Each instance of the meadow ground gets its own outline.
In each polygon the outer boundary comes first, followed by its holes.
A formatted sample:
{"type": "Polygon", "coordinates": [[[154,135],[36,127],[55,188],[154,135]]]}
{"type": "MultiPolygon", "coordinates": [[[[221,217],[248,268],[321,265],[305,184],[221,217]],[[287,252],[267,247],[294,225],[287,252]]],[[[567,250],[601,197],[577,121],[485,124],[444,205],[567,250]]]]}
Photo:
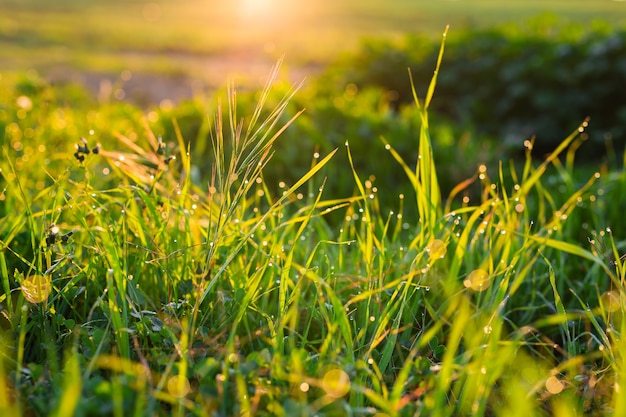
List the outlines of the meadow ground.
{"type": "MultiPolygon", "coordinates": [[[[16,23],[0,12],[3,65],[26,74],[3,72],[0,81],[0,245],[0,415],[90,415],[307,416],[626,415],[626,359],[626,286],[624,196],[626,192],[625,153],[581,170],[577,162],[592,126],[585,120],[546,155],[533,159],[533,138],[523,141],[523,159],[480,166],[444,196],[432,136],[441,132],[427,112],[436,93],[437,70],[428,88],[396,116],[379,105],[386,92],[345,90],[326,103],[312,91],[277,81],[281,71],[274,69],[266,86],[246,92],[224,91],[183,104],[202,116],[194,120],[176,106],[159,106],[144,110],[121,100],[94,100],[28,72],[31,67],[45,75],[50,63],[75,68],[78,74],[117,73],[123,79],[141,72],[195,77],[192,64],[180,57],[233,53],[245,57],[294,51],[301,66],[333,60],[325,35],[345,51],[365,32],[394,37],[413,25],[405,13],[412,8],[470,24],[488,24],[550,7],[579,20],[589,15],[589,2],[515,2],[517,8],[489,13],[497,2],[401,2],[383,8],[375,2],[319,2],[323,9],[280,9],[295,25],[283,27],[251,2],[248,16],[217,8],[225,17],[213,22],[209,33],[197,30],[208,9],[194,8],[202,2],[91,2],[88,14],[81,2],[46,3],[28,0],[2,2],[16,23]],[[280,137],[303,141],[302,132],[319,131],[320,119],[305,117],[303,101],[311,113],[331,117],[344,110],[356,133],[329,147],[311,149],[304,172],[292,180],[268,179],[278,160],[290,171],[280,137]],[[389,167],[376,178],[355,162],[376,148],[376,164],[389,167]],[[375,124],[389,128],[378,137],[379,149],[363,140],[375,124]],[[327,193],[337,183],[349,184],[350,193],[338,196],[327,193]],[[283,35],[293,27],[313,45],[308,53],[301,38],[283,35]],[[409,141],[415,157],[407,160],[397,149],[409,141]],[[253,31],[252,21],[267,26],[253,31]],[[407,191],[399,196],[391,183],[407,191]]],[[[592,3],[617,25],[621,2],[592,3]]],[[[424,25],[440,35],[439,21],[424,18],[424,25]]],[[[115,97],[114,83],[104,87],[115,97]]]]}

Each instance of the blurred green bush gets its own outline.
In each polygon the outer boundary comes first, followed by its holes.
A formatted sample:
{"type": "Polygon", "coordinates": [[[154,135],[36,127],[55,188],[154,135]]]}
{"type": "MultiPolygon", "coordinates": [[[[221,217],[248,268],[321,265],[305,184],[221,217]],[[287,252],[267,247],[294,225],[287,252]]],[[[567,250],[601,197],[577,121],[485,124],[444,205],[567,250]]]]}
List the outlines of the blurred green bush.
{"type": "MultiPolygon", "coordinates": [[[[521,149],[523,140],[535,135],[537,156],[547,152],[560,143],[565,134],[587,117],[591,117],[589,135],[592,145],[586,147],[585,155],[596,158],[605,152],[607,139],[623,149],[626,132],[626,97],[623,90],[626,77],[626,30],[618,30],[600,22],[590,23],[588,27],[561,22],[553,16],[545,14],[522,25],[509,25],[491,29],[455,32],[453,28],[448,37],[444,59],[437,85],[437,92],[432,103],[432,111],[450,117],[458,124],[475,126],[480,136],[490,136],[509,150],[521,149]]],[[[398,107],[413,100],[406,68],[411,69],[418,91],[424,93],[431,78],[439,43],[420,36],[411,35],[400,41],[378,40],[366,41],[358,52],[344,58],[325,75],[323,83],[334,89],[353,84],[361,88],[375,86],[389,92],[398,107]]]]}

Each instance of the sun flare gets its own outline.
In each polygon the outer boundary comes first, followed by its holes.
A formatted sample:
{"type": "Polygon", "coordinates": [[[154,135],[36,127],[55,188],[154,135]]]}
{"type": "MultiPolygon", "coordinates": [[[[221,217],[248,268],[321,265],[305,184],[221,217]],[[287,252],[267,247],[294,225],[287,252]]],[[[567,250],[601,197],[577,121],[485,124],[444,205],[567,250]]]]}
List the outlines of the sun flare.
{"type": "Polygon", "coordinates": [[[275,0],[240,0],[239,5],[239,12],[242,17],[247,20],[250,19],[262,19],[267,18],[273,14],[278,8],[278,2],[275,0]]]}
{"type": "Polygon", "coordinates": [[[261,25],[267,25],[272,26],[276,23],[298,20],[303,13],[307,14],[307,8],[304,2],[283,0],[239,0],[233,4],[237,9],[237,13],[244,22],[258,26],[261,25]]]}

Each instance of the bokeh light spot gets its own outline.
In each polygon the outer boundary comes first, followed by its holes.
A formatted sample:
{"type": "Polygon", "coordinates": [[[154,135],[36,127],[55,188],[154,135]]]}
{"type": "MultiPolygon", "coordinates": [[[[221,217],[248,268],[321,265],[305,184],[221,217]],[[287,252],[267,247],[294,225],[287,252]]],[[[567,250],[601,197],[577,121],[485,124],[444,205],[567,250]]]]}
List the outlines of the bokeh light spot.
{"type": "Polygon", "coordinates": [[[447,251],[447,247],[443,240],[435,239],[431,242],[430,242],[426,248],[426,252],[428,252],[430,260],[443,259],[447,251]]]}
{"type": "Polygon", "coordinates": [[[51,291],[51,281],[50,276],[40,275],[34,275],[27,278],[22,282],[21,289],[26,300],[32,303],[40,303],[46,301],[51,291]]]}
{"type": "Polygon", "coordinates": [[[601,296],[601,301],[602,305],[606,311],[610,312],[614,312],[620,309],[620,296],[618,292],[614,291],[606,291],[601,296]]]}
{"type": "Polygon", "coordinates": [[[562,382],[555,376],[548,377],[545,383],[546,388],[549,393],[554,395],[559,393],[562,392],[564,387],[562,382]]]}
{"type": "Polygon", "coordinates": [[[168,392],[174,397],[177,398],[183,398],[189,393],[191,389],[189,381],[185,376],[179,375],[169,377],[167,385],[168,392]]]}
{"type": "Polygon", "coordinates": [[[16,101],[17,106],[24,110],[28,111],[32,109],[33,105],[32,101],[29,97],[22,95],[17,98],[16,101]]]}
{"type": "Polygon", "coordinates": [[[331,369],[325,373],[322,379],[322,387],[328,396],[334,398],[341,398],[349,392],[350,388],[350,380],[348,374],[344,371],[340,369],[331,369]]]}
{"type": "Polygon", "coordinates": [[[464,286],[478,292],[486,290],[489,286],[491,282],[491,278],[487,272],[481,269],[476,269],[469,274],[467,278],[464,282],[464,286]]]}

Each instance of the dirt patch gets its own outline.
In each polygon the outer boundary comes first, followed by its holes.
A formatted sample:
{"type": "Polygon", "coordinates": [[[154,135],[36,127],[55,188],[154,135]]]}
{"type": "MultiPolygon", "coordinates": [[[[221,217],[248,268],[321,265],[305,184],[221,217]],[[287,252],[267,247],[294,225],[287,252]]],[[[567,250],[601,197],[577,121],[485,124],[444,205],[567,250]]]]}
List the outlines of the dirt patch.
{"type": "MultiPolygon", "coordinates": [[[[238,89],[261,88],[266,81],[277,61],[268,58],[232,55],[226,56],[202,56],[179,54],[170,54],[165,57],[160,55],[159,60],[168,59],[175,70],[168,73],[151,72],[144,69],[129,69],[116,73],[82,70],[66,65],[59,65],[49,68],[40,69],[41,74],[52,84],[63,83],[76,83],[83,86],[102,101],[116,100],[129,102],[144,107],[148,107],[160,104],[165,100],[176,103],[189,99],[195,95],[209,93],[225,85],[232,80],[238,89]]],[[[323,68],[320,64],[290,67],[283,66],[279,77],[295,84],[319,74],[323,68]]],[[[132,57],[120,57],[123,62],[136,62],[140,57],[133,53],[132,57]]],[[[129,68],[144,67],[130,64],[129,68]]]]}

